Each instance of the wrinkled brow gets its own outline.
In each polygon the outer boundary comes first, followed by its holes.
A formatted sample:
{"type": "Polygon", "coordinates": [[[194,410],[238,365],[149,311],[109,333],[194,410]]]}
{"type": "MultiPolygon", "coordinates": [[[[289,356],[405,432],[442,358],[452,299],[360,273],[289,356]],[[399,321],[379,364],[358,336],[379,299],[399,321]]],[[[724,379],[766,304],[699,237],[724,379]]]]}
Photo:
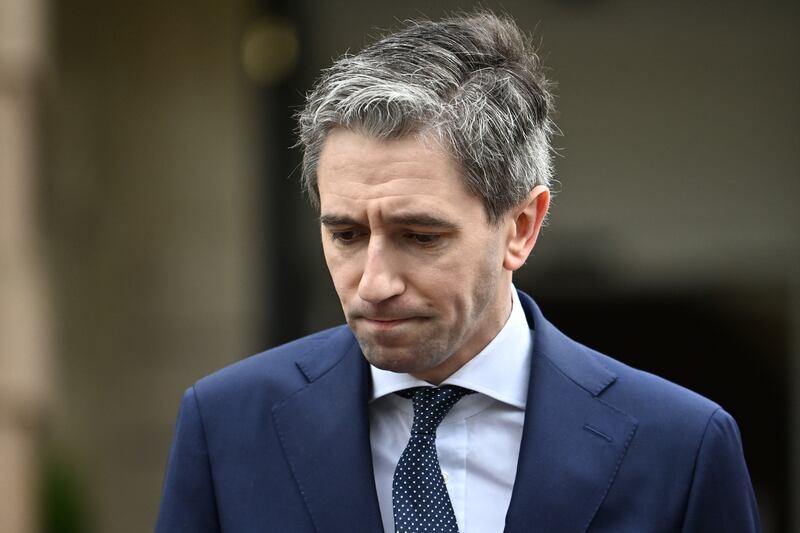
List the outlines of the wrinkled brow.
{"type": "MultiPolygon", "coordinates": [[[[401,213],[384,217],[384,223],[394,225],[418,226],[434,228],[450,231],[455,231],[461,228],[457,224],[446,219],[425,213],[401,213]]],[[[347,215],[328,214],[320,215],[320,221],[322,225],[329,226],[359,226],[364,224],[347,215]]]]}

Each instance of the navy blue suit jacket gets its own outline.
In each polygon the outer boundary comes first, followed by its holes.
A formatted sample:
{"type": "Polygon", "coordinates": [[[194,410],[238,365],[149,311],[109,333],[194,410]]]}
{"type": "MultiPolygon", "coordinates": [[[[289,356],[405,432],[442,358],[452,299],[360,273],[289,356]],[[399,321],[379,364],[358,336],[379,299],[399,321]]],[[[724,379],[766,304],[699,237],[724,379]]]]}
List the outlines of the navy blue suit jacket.
{"type": "MultiPolygon", "coordinates": [[[[632,368],[572,341],[547,321],[527,294],[519,294],[534,336],[530,382],[518,469],[505,526],[508,533],[631,532],[741,533],[759,531],[756,506],[736,423],[719,405],[676,385],[632,368]]],[[[343,326],[312,335],[239,362],[197,382],[184,394],[168,464],[156,532],[224,533],[329,533],[382,532],[372,468],[367,405],[370,392],[370,370],[350,329],[343,326]]]]}

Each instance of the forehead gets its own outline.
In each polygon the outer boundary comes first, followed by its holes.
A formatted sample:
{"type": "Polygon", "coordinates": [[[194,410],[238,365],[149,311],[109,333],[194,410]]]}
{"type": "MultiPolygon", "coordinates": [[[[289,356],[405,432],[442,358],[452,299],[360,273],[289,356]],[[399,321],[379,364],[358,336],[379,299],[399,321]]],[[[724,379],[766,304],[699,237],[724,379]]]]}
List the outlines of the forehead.
{"type": "Polygon", "coordinates": [[[435,142],[422,140],[415,136],[384,140],[366,136],[348,129],[338,128],[331,131],[323,145],[317,170],[317,178],[322,211],[343,210],[351,213],[356,210],[368,210],[377,214],[409,208],[444,214],[461,211],[463,215],[472,216],[483,209],[482,202],[464,187],[460,165],[435,142]]]}

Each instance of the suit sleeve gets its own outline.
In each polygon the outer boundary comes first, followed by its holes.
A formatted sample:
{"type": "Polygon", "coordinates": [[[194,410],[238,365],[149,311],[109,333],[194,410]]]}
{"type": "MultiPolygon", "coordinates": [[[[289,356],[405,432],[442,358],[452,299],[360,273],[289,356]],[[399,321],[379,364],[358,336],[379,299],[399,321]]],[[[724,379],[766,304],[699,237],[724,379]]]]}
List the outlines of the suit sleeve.
{"type": "Polygon", "coordinates": [[[161,505],[155,529],[156,533],[216,533],[220,531],[204,430],[194,387],[186,391],[182,400],[169,457],[164,483],[161,505]]]}
{"type": "Polygon", "coordinates": [[[755,497],[743,454],[740,434],[734,419],[721,408],[714,412],[709,421],[697,455],[693,479],[689,494],[687,509],[682,529],[682,533],[756,533],[761,531],[755,497]]]}

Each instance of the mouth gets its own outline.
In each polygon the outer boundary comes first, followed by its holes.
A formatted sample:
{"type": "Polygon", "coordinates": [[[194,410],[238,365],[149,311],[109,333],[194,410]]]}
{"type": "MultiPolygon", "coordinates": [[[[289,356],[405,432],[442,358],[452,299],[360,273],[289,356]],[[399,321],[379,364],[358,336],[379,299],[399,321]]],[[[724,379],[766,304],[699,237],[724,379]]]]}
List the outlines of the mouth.
{"type": "Polygon", "coordinates": [[[387,331],[398,328],[411,323],[417,318],[415,317],[393,318],[380,318],[362,317],[362,320],[371,328],[382,331],[387,331]]]}

